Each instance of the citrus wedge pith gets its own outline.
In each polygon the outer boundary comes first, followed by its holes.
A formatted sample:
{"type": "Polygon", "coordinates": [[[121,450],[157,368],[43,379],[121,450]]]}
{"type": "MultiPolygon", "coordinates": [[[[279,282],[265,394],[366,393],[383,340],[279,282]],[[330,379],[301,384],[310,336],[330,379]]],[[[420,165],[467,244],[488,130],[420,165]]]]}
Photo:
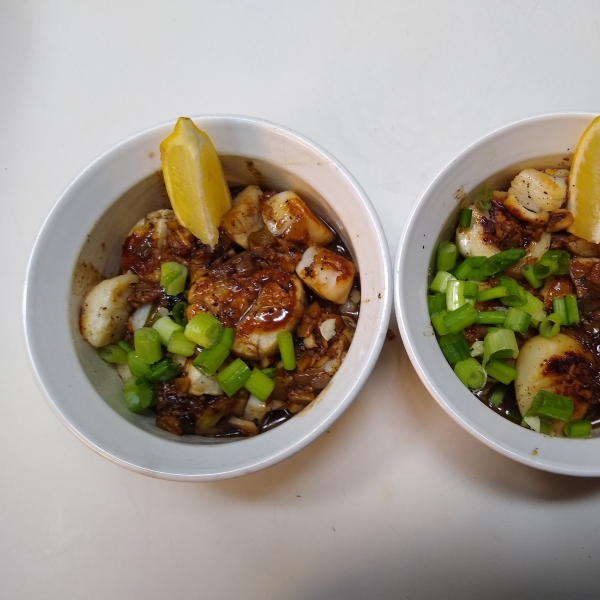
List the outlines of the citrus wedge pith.
{"type": "Polygon", "coordinates": [[[208,135],[198,129],[191,119],[180,116],[172,133],[160,143],[162,167],[167,192],[177,219],[182,226],[186,228],[204,243],[213,246],[218,242],[218,228],[223,216],[231,207],[231,197],[218,155],[208,135]]]}
{"type": "Polygon", "coordinates": [[[600,243],[600,116],[595,118],[585,131],[579,141],[574,155],[569,177],[569,193],[568,210],[572,213],[574,218],[573,223],[566,229],[572,234],[594,243],[600,243]]]}

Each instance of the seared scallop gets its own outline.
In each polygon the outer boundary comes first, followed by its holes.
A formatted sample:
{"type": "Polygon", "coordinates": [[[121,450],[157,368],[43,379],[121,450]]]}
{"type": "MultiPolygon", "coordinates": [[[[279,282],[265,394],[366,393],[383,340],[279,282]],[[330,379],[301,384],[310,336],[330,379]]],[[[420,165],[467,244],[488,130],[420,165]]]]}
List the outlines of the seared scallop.
{"type": "Polygon", "coordinates": [[[500,252],[493,238],[487,231],[485,225],[489,219],[478,207],[472,207],[472,218],[470,227],[457,227],[456,234],[456,243],[459,251],[462,256],[467,257],[483,256],[488,257],[500,252]]]}
{"type": "Polygon", "coordinates": [[[515,384],[516,397],[521,414],[525,416],[536,394],[543,389],[553,393],[571,398],[574,403],[573,420],[581,419],[586,413],[588,406],[587,400],[591,394],[589,387],[594,375],[593,360],[590,352],[574,339],[562,333],[549,339],[539,335],[532,338],[521,347],[516,363],[518,374],[515,384]]]}
{"type": "Polygon", "coordinates": [[[353,263],[337,253],[321,247],[311,246],[304,253],[296,268],[296,272],[303,282],[321,297],[339,305],[345,303],[352,288],[355,272],[353,263]]]}
{"type": "Polygon", "coordinates": [[[235,243],[244,248],[248,248],[248,235],[259,230],[264,227],[264,223],[261,212],[260,199],[262,192],[258,186],[248,186],[243,190],[234,198],[232,207],[224,216],[221,222],[221,227],[235,243]]]}
{"type": "Polygon", "coordinates": [[[334,233],[317,217],[312,212],[296,193],[291,191],[285,191],[275,195],[261,203],[262,216],[267,227],[274,237],[280,236],[292,242],[301,242],[310,245],[325,246],[334,240],[334,233]]]}
{"type": "Polygon", "coordinates": [[[302,283],[297,277],[292,275],[286,282],[266,281],[253,305],[236,326],[233,348],[233,353],[245,359],[256,360],[274,355],[278,351],[277,333],[285,331],[294,331],[303,313],[306,303],[306,296],[302,283]]]}
{"type": "Polygon", "coordinates": [[[124,336],[128,318],[133,309],[128,302],[128,298],[132,291],[131,285],[139,281],[138,276],[129,271],[124,274],[101,282],[92,289],[87,295],[82,306],[80,318],[80,329],[83,336],[92,346],[99,348],[119,340],[124,336]]]}

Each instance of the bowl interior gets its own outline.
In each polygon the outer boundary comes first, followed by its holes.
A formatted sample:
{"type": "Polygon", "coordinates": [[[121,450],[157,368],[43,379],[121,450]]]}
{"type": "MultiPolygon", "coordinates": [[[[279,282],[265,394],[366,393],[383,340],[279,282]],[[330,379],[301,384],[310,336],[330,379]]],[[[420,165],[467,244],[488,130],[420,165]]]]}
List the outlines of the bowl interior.
{"type": "Polygon", "coordinates": [[[468,148],[443,170],[422,197],[408,220],[397,254],[395,268],[395,292],[396,312],[402,337],[412,362],[425,385],[441,406],[463,427],[490,446],[510,457],[529,465],[555,472],[584,475],[600,475],[600,439],[574,440],[547,437],[513,424],[490,410],[469,392],[457,378],[441,353],[429,319],[426,302],[429,270],[433,254],[439,240],[450,232],[459,210],[458,201],[484,184],[504,189],[515,174],[525,166],[549,167],[568,166],[579,138],[595,115],[564,113],[533,118],[507,126],[485,137],[468,148]]]}
{"type": "Polygon", "coordinates": [[[148,474],[179,479],[197,479],[235,476],[272,464],[304,446],[336,419],[352,400],[371,370],[382,346],[390,311],[389,258],[381,227],[367,197],[349,173],[327,153],[294,132],[254,119],[238,117],[215,116],[193,118],[210,136],[223,160],[226,177],[232,186],[254,184],[278,190],[295,189],[312,209],[334,227],[355,259],[361,276],[362,306],[355,339],[337,376],[309,407],[279,427],[254,438],[225,443],[199,436],[176,437],[155,427],[153,417],[128,412],[121,401],[121,383],[114,369],[99,359],[95,350],[82,339],[78,326],[79,313],[85,293],[100,279],[118,274],[121,244],[130,228],[146,213],[169,205],[160,171],[159,144],[172,130],[174,123],[162,125],[137,135],[111,149],[88,167],[63,194],[44,226],[31,259],[27,280],[25,314],[27,339],[34,368],[53,407],[72,430],[88,444],[119,463],[148,474]],[[44,293],[43,310],[36,305],[35,298],[44,293]],[[53,314],[51,325],[43,317],[53,314]],[[56,372],[62,361],[61,375],[56,372]]]}

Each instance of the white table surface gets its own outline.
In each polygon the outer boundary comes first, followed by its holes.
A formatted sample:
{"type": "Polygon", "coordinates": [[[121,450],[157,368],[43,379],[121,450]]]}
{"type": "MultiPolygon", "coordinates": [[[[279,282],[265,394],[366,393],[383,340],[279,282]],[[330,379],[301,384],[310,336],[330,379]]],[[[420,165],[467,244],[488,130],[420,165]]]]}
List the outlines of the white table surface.
{"type": "Polygon", "coordinates": [[[24,347],[21,309],[25,267],[37,233],[60,192],[87,163],[115,142],[147,126],[182,115],[220,112],[246,114],[279,122],[310,137],[338,157],[363,185],[379,213],[393,253],[409,210],[438,171],[469,143],[506,122],[539,113],[566,110],[600,111],[600,1],[592,1],[336,1],[85,1],[2,0],[0,7],[0,280],[3,286],[0,367],[2,381],[0,431],[0,597],[8,599],[235,598],[309,599],[400,598],[598,598],[600,555],[600,481],[552,475],[517,464],[491,450],[457,426],[430,397],[411,366],[399,337],[385,344],[378,366],[354,403],[329,432],[292,458],[260,473],[232,480],[194,484],[175,483],[137,475],[104,459],[78,441],[51,412],[33,378],[24,347]]]}

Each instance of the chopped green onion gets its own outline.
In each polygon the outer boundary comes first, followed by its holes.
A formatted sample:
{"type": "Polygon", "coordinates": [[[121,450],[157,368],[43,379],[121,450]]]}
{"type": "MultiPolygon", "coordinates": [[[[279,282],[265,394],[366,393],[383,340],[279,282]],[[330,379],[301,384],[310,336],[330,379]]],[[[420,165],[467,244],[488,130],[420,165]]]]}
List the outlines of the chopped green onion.
{"type": "Polygon", "coordinates": [[[539,260],[533,267],[535,276],[539,279],[544,279],[552,275],[563,275],[569,272],[570,256],[568,252],[561,250],[550,250],[545,252],[539,260]]]}
{"type": "Polygon", "coordinates": [[[521,273],[529,284],[536,289],[542,286],[542,282],[535,274],[533,266],[530,264],[525,264],[521,269],[521,273]]]}
{"type": "Polygon", "coordinates": [[[438,342],[441,350],[448,362],[453,366],[458,362],[466,359],[470,357],[470,348],[462,330],[461,332],[455,333],[450,333],[439,338],[438,342]]]}
{"type": "Polygon", "coordinates": [[[469,227],[471,226],[472,218],[472,209],[463,209],[460,213],[459,222],[459,226],[462,227],[469,227]]]}
{"type": "Polygon", "coordinates": [[[473,270],[478,269],[485,263],[486,257],[471,257],[468,258],[455,268],[454,273],[455,277],[460,280],[467,280],[473,270]]]}
{"type": "Polygon", "coordinates": [[[487,279],[489,277],[502,271],[522,258],[526,255],[526,251],[521,248],[513,248],[488,257],[481,267],[482,276],[487,279]]]}
{"type": "Polygon", "coordinates": [[[565,301],[568,320],[568,325],[578,325],[580,321],[580,318],[576,296],[574,294],[570,294],[565,297],[565,301]]]}
{"type": "Polygon", "coordinates": [[[167,316],[163,316],[156,320],[156,321],[152,326],[159,334],[161,343],[165,346],[168,346],[172,335],[175,331],[182,332],[184,328],[180,325],[174,322],[171,318],[167,316]]]}
{"type": "Polygon", "coordinates": [[[258,369],[254,368],[244,387],[252,394],[264,403],[275,388],[275,384],[274,380],[270,378],[258,369]]]}
{"type": "Polygon", "coordinates": [[[548,419],[547,417],[531,416],[524,416],[522,422],[522,426],[527,426],[538,433],[546,434],[550,434],[550,426],[552,419],[548,419]]]}
{"type": "Polygon", "coordinates": [[[445,294],[448,282],[457,278],[449,273],[445,271],[438,271],[429,287],[430,291],[444,293],[445,294]]]}
{"type": "Polygon", "coordinates": [[[184,291],[188,272],[187,267],[177,262],[168,261],[161,264],[161,273],[160,284],[164,289],[166,294],[172,296],[176,296],[184,291]]]}
{"type": "Polygon", "coordinates": [[[292,334],[288,331],[287,331],[277,333],[277,340],[282,361],[284,369],[289,371],[296,368],[296,360],[292,334]]]}
{"type": "Polygon", "coordinates": [[[491,202],[493,198],[493,190],[485,190],[480,192],[476,200],[477,205],[483,210],[488,211],[491,207],[491,202]]]}
{"type": "Polygon", "coordinates": [[[497,286],[483,290],[477,294],[477,299],[479,302],[483,302],[495,299],[501,298],[507,295],[508,291],[505,286],[497,286]]]}
{"type": "Polygon", "coordinates": [[[446,307],[448,311],[453,311],[457,309],[465,303],[465,284],[468,282],[456,280],[451,280],[447,282],[446,293],[446,307]]]}
{"type": "Polygon", "coordinates": [[[101,359],[109,363],[126,364],[127,362],[127,352],[117,345],[108,345],[99,349],[98,353],[101,359]]]}
{"type": "Polygon", "coordinates": [[[572,399],[568,397],[555,394],[546,390],[542,390],[536,394],[525,416],[543,416],[561,420],[568,422],[572,417],[574,408],[574,404],[572,399]]]}
{"type": "Polygon", "coordinates": [[[503,360],[491,360],[486,366],[486,371],[489,376],[506,385],[515,380],[518,373],[516,368],[503,360]]]}
{"type": "Polygon", "coordinates": [[[251,374],[250,369],[239,357],[217,374],[217,379],[225,392],[229,396],[231,396],[244,386],[251,374]]]}
{"type": "Polygon", "coordinates": [[[116,343],[121,348],[127,353],[132,352],[134,349],[131,345],[124,340],[122,340],[116,343]]]}
{"type": "Polygon", "coordinates": [[[520,307],[525,305],[528,299],[526,290],[521,286],[513,278],[501,277],[499,284],[507,289],[507,294],[500,301],[506,306],[511,306],[520,307]]]}
{"type": "Polygon", "coordinates": [[[478,340],[473,343],[471,347],[470,352],[471,357],[475,358],[481,356],[483,356],[484,349],[484,345],[482,340],[478,340]]]}
{"type": "Polygon", "coordinates": [[[163,359],[150,367],[151,371],[149,375],[145,377],[146,380],[152,383],[169,381],[178,375],[179,371],[179,366],[173,361],[169,359],[163,359]]]}
{"type": "Polygon", "coordinates": [[[444,322],[451,333],[455,333],[460,331],[473,324],[477,321],[477,312],[473,306],[469,303],[466,303],[455,310],[453,310],[443,317],[444,322]]]}
{"type": "Polygon", "coordinates": [[[140,378],[144,378],[150,375],[151,371],[150,366],[147,362],[141,360],[135,351],[133,351],[128,353],[127,358],[127,364],[130,371],[134,377],[140,378]]]}
{"type": "Polygon", "coordinates": [[[492,388],[489,394],[488,398],[488,402],[491,407],[497,408],[501,405],[503,401],[508,388],[506,384],[500,383],[496,383],[492,388]]]}
{"type": "Polygon", "coordinates": [[[560,328],[562,321],[559,315],[553,313],[544,318],[539,325],[539,332],[543,337],[547,338],[551,338],[555,336],[560,332],[560,328]]]}
{"type": "Polygon", "coordinates": [[[531,319],[531,315],[518,308],[510,307],[507,312],[505,321],[503,327],[510,330],[524,334],[527,332],[531,319]]]}
{"type": "Polygon", "coordinates": [[[173,320],[178,324],[184,327],[188,322],[186,314],[187,309],[188,305],[186,302],[182,301],[177,303],[173,306],[172,313],[173,320]]]}
{"type": "Polygon", "coordinates": [[[490,361],[498,359],[509,358],[516,358],[519,352],[514,331],[503,328],[496,328],[498,329],[489,330],[484,339],[484,357],[483,361],[484,367],[490,361]]]}
{"type": "Polygon", "coordinates": [[[273,367],[268,367],[264,369],[262,369],[262,373],[266,375],[268,377],[272,379],[273,379],[277,376],[278,372],[277,368],[273,367]]]}
{"type": "Polygon", "coordinates": [[[565,427],[565,436],[572,438],[586,438],[590,436],[592,425],[590,421],[586,420],[580,420],[567,423],[565,427]]]}
{"type": "Polygon", "coordinates": [[[477,313],[477,319],[476,323],[483,325],[503,325],[506,319],[507,311],[481,311],[477,313]]]}
{"type": "Polygon", "coordinates": [[[436,333],[440,336],[450,333],[450,331],[445,323],[444,318],[448,313],[445,309],[444,311],[431,317],[431,321],[436,333]]]}
{"type": "Polygon", "coordinates": [[[436,264],[438,271],[451,271],[455,266],[458,253],[457,247],[454,243],[443,241],[438,246],[436,264]]]}
{"type": "Polygon", "coordinates": [[[446,310],[446,295],[442,293],[436,293],[427,297],[428,309],[430,316],[434,316],[446,310]]]}
{"type": "Polygon", "coordinates": [[[478,390],[484,387],[487,379],[486,371],[478,361],[474,358],[468,358],[457,363],[454,367],[454,371],[462,383],[471,389],[478,390]]]}
{"type": "Polygon", "coordinates": [[[465,298],[476,298],[479,288],[478,284],[467,280],[464,284],[464,294],[465,298]]]}
{"type": "Polygon", "coordinates": [[[538,310],[534,311],[531,315],[532,319],[531,320],[531,325],[534,327],[538,327],[541,322],[546,318],[546,313],[542,306],[538,310]]]}
{"type": "Polygon", "coordinates": [[[199,312],[186,324],[184,332],[186,337],[204,348],[208,348],[215,344],[221,334],[222,326],[218,319],[209,313],[203,312],[199,312]]]}
{"type": "Polygon", "coordinates": [[[149,364],[155,363],[162,358],[162,351],[159,333],[154,329],[146,327],[143,327],[134,332],[134,339],[135,351],[139,359],[149,364]]]}
{"type": "Polygon", "coordinates": [[[156,399],[156,392],[153,386],[148,383],[133,376],[126,380],[123,386],[123,395],[128,409],[133,412],[139,412],[154,404],[156,399]]]}
{"type": "Polygon", "coordinates": [[[543,309],[543,302],[538,298],[523,288],[521,286],[519,292],[521,297],[525,299],[525,303],[519,306],[518,308],[523,311],[531,315],[535,314],[541,309],[543,309]]]}
{"type": "Polygon", "coordinates": [[[569,318],[567,315],[567,305],[564,298],[552,298],[552,307],[554,310],[554,314],[558,315],[561,325],[569,325],[569,318]]]}
{"type": "Polygon", "coordinates": [[[216,344],[209,348],[201,349],[192,364],[199,369],[203,373],[208,376],[214,375],[229,355],[231,350],[224,344],[216,344]]]}
{"type": "Polygon", "coordinates": [[[169,341],[167,348],[168,352],[188,357],[192,356],[196,348],[196,344],[187,338],[182,331],[174,331],[169,341]]]}

